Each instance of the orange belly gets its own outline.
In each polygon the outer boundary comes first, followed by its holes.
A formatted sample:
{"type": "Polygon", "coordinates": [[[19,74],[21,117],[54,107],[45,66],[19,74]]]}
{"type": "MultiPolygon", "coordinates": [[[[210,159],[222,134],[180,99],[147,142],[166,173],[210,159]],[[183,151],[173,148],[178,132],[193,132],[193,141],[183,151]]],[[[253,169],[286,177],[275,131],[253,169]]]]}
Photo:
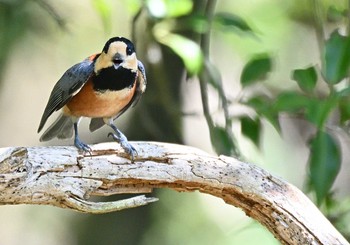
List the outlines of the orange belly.
{"type": "Polygon", "coordinates": [[[116,115],[129,103],[133,96],[135,91],[135,85],[131,88],[126,88],[121,90],[115,91],[97,92],[93,90],[93,86],[91,81],[88,81],[78,93],[64,106],[63,111],[65,114],[78,117],[89,117],[93,118],[100,117],[113,117],[116,115]]]}

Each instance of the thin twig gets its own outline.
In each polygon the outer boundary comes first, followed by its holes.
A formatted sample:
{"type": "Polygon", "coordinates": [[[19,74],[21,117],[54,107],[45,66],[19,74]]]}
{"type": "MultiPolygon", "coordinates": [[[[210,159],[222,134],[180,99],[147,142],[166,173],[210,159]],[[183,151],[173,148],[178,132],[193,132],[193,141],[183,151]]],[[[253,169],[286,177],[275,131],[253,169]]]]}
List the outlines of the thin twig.
{"type": "MultiPolygon", "coordinates": [[[[211,24],[214,12],[216,1],[217,0],[208,0],[205,11],[205,16],[207,16],[208,25],[208,29],[206,33],[201,34],[200,40],[200,44],[203,54],[205,60],[209,59],[210,45],[211,24]]],[[[214,127],[213,119],[212,119],[209,108],[208,87],[208,83],[209,83],[208,79],[206,75],[202,71],[199,75],[200,89],[202,102],[203,112],[209,128],[211,131],[214,127]]]]}
{"type": "Polygon", "coordinates": [[[132,25],[131,36],[135,46],[136,46],[136,23],[139,18],[140,17],[142,12],[144,8],[144,5],[142,5],[138,11],[134,16],[132,20],[132,25]]]}
{"type": "MultiPolygon", "coordinates": [[[[200,45],[203,53],[204,59],[204,69],[199,75],[200,88],[202,101],[203,112],[209,128],[210,132],[212,132],[215,126],[209,109],[208,86],[210,73],[208,72],[209,68],[208,68],[210,61],[210,42],[212,22],[213,20],[216,3],[216,0],[208,0],[206,6],[204,15],[207,17],[208,27],[207,32],[201,34],[200,45]]],[[[232,131],[232,122],[230,118],[228,107],[228,101],[226,97],[221,79],[215,82],[217,82],[218,91],[221,101],[224,112],[225,122],[225,130],[226,132],[232,140],[235,146],[234,153],[235,156],[241,156],[237,148],[232,131]]]]}
{"type": "Polygon", "coordinates": [[[49,3],[44,0],[35,0],[38,4],[40,6],[53,18],[61,29],[66,30],[66,22],[64,18],[59,14],[57,12],[54,8],[54,7],[49,4],[49,3]]]}
{"type": "Polygon", "coordinates": [[[314,13],[315,28],[317,39],[320,55],[322,52],[324,45],[325,38],[325,34],[323,26],[324,20],[324,15],[322,6],[319,0],[312,0],[313,9],[314,13]]]}

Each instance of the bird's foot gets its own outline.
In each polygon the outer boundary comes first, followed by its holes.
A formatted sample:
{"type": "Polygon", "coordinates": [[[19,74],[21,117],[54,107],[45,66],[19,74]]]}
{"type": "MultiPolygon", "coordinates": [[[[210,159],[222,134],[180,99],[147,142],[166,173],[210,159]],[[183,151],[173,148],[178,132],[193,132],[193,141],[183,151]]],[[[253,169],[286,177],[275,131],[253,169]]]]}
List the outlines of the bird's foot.
{"type": "Polygon", "coordinates": [[[88,153],[90,156],[92,151],[91,147],[86,144],[79,139],[80,138],[75,138],[74,143],[74,144],[77,148],[85,153],[88,153]]]}
{"type": "Polygon", "coordinates": [[[136,150],[128,141],[126,137],[122,134],[121,134],[119,138],[116,134],[110,133],[108,135],[109,138],[111,136],[115,141],[119,143],[124,150],[131,158],[132,162],[134,161],[134,157],[138,155],[137,151],[136,150]]]}

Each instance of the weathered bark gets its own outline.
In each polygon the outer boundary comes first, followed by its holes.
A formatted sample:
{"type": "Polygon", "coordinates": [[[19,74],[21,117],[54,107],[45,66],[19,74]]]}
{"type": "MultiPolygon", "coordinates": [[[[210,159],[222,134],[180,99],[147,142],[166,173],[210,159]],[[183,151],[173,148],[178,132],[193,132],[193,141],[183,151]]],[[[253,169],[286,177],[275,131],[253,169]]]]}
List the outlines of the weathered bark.
{"type": "Polygon", "coordinates": [[[221,198],[227,203],[240,208],[249,216],[255,219],[265,226],[284,244],[349,244],[302,192],[293,186],[254,165],[242,162],[232,158],[223,156],[216,157],[194,148],[178,145],[161,143],[133,142],[139,154],[134,163],[130,162],[117,144],[101,144],[93,146],[93,155],[79,155],[75,147],[46,147],[6,148],[0,149],[0,204],[41,204],[73,209],[78,211],[94,213],[103,213],[143,205],[158,200],[154,198],[149,198],[142,196],[116,202],[98,203],[87,201],[89,197],[99,195],[111,195],[121,193],[144,193],[151,192],[153,188],[169,188],[181,191],[193,191],[198,190],[221,198]]]}

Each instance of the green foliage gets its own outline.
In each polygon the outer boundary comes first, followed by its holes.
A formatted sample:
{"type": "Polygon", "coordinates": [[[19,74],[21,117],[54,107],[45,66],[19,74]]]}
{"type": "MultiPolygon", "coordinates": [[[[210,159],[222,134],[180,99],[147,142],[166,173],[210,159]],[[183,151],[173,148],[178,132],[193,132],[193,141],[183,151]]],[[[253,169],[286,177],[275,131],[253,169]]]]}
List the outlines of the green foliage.
{"type": "Polygon", "coordinates": [[[241,130],[243,135],[248,138],[258,147],[260,146],[260,137],[261,123],[259,118],[257,116],[255,119],[251,119],[253,118],[246,116],[244,116],[240,118],[241,126],[241,130]]]}
{"type": "Polygon", "coordinates": [[[157,23],[153,27],[153,34],[156,41],[161,44],[166,46],[178,55],[184,63],[186,69],[190,76],[197,74],[200,71],[203,64],[203,58],[201,50],[197,43],[183,35],[175,33],[177,29],[174,24],[178,17],[189,14],[192,10],[193,6],[193,2],[189,0],[182,0],[178,1],[174,0],[148,0],[146,3],[147,8],[152,17],[157,18],[157,23]]]}
{"type": "Polygon", "coordinates": [[[343,80],[344,78],[348,76],[349,72],[350,64],[350,38],[347,36],[343,36],[339,34],[338,29],[332,33],[330,37],[326,42],[323,56],[322,71],[326,82],[330,84],[336,84],[343,80]]]}
{"type": "Polygon", "coordinates": [[[292,75],[292,79],[296,81],[301,89],[307,93],[311,93],[314,89],[317,81],[317,75],[315,67],[312,66],[305,69],[298,69],[294,70],[292,75]]]}
{"type": "Polygon", "coordinates": [[[276,112],[281,112],[296,113],[305,111],[313,103],[311,98],[293,91],[287,91],[279,94],[276,99],[274,103],[274,107],[273,107],[276,112]]]}
{"type": "MultiPolygon", "coordinates": [[[[213,147],[218,154],[234,155],[236,150],[235,140],[232,135],[230,123],[235,120],[239,121],[241,125],[241,133],[259,147],[260,139],[264,120],[268,121],[277,131],[281,132],[279,118],[281,114],[299,118],[307,121],[315,127],[316,135],[311,141],[310,147],[309,168],[313,170],[309,174],[309,181],[312,190],[316,193],[317,203],[321,204],[326,198],[338,173],[342,156],[338,145],[329,134],[326,125],[334,111],[339,111],[341,126],[350,119],[350,88],[343,82],[340,91],[336,85],[349,78],[350,64],[350,38],[346,35],[341,35],[337,29],[325,40],[319,40],[321,57],[319,62],[305,68],[291,70],[291,79],[296,82],[300,90],[278,91],[267,95],[264,91],[269,90],[267,81],[269,73],[274,69],[274,61],[270,53],[259,53],[253,56],[243,67],[240,78],[240,83],[244,94],[248,94],[238,101],[255,112],[254,116],[244,114],[232,118],[228,116],[228,104],[222,84],[220,71],[210,59],[209,45],[211,30],[218,30],[222,33],[233,33],[238,34],[247,33],[255,35],[253,30],[246,20],[231,12],[216,12],[210,11],[216,5],[209,1],[203,11],[193,14],[194,8],[192,1],[149,0],[144,3],[156,24],[151,29],[156,41],[172,50],[182,60],[187,71],[190,76],[196,76],[217,91],[225,117],[225,126],[216,125],[208,108],[207,87],[201,85],[202,93],[203,105],[213,147]],[[184,35],[191,32],[195,38],[184,35]],[[329,88],[320,93],[319,88],[329,88]],[[326,175],[327,170],[332,173],[326,175]],[[256,90],[261,87],[266,89],[256,90]],[[322,68],[318,72],[318,67],[322,68]]],[[[347,11],[341,8],[329,7],[327,14],[328,18],[337,23],[345,19],[347,11]]],[[[322,21],[317,21],[315,29],[320,32],[322,21]]],[[[311,7],[309,11],[314,11],[311,7]]],[[[318,37],[322,37],[322,33],[318,37]]]]}
{"type": "Polygon", "coordinates": [[[324,128],[325,124],[331,113],[336,107],[337,105],[337,101],[335,97],[331,96],[324,100],[320,99],[317,99],[311,100],[309,105],[307,109],[305,117],[318,128],[320,129],[324,128]]]}
{"type": "Polygon", "coordinates": [[[180,35],[168,33],[164,35],[156,35],[157,41],[162,44],[169,47],[172,50],[181,58],[184,64],[189,75],[193,75],[199,72],[201,68],[203,63],[203,59],[201,51],[198,45],[193,41],[187,38],[180,35]]]}
{"type": "Polygon", "coordinates": [[[146,4],[150,13],[153,17],[160,18],[170,18],[182,16],[187,14],[191,12],[193,6],[193,2],[190,0],[146,0],[146,4]]]}
{"type": "Polygon", "coordinates": [[[210,135],[212,144],[216,152],[220,155],[232,155],[236,148],[232,138],[227,133],[224,127],[216,126],[211,129],[210,131],[210,135]]]}
{"type": "Polygon", "coordinates": [[[337,22],[341,21],[344,17],[347,17],[347,10],[345,9],[340,9],[335,6],[330,6],[327,11],[327,20],[330,22],[337,22]]]}
{"type": "Polygon", "coordinates": [[[344,124],[349,120],[350,120],[350,98],[342,98],[344,99],[340,99],[339,103],[340,121],[343,125],[344,124]]]}
{"type": "Polygon", "coordinates": [[[244,67],[241,76],[240,81],[242,86],[245,87],[251,84],[267,78],[267,74],[271,71],[272,67],[272,62],[271,58],[269,54],[263,53],[265,54],[261,54],[257,55],[250,60],[244,67]]]}
{"type": "Polygon", "coordinates": [[[257,95],[257,96],[252,97],[244,103],[246,105],[254,109],[255,112],[261,117],[267,119],[278,132],[280,132],[280,124],[279,124],[277,111],[273,109],[273,104],[271,99],[265,96],[261,95],[257,95]]]}
{"type": "Polygon", "coordinates": [[[334,139],[330,134],[324,131],[318,131],[315,137],[311,141],[310,146],[309,169],[309,174],[310,176],[309,183],[313,190],[315,190],[318,205],[322,204],[330,190],[340,169],[341,163],[341,155],[338,143],[334,139]]]}
{"type": "Polygon", "coordinates": [[[229,30],[231,30],[235,32],[239,31],[248,32],[253,32],[252,28],[248,25],[246,21],[240,17],[232,13],[222,12],[221,13],[217,13],[214,17],[214,26],[215,24],[217,29],[223,29],[224,31],[229,30]]]}
{"type": "MultiPolygon", "coordinates": [[[[326,125],[334,111],[340,111],[340,124],[335,126],[340,127],[348,122],[350,118],[350,88],[344,82],[340,91],[335,85],[349,78],[350,64],[350,40],[349,36],[340,35],[338,31],[334,31],[331,35],[329,39],[325,40],[325,44],[322,48],[322,76],[319,80],[316,69],[317,64],[303,69],[296,69],[292,71],[291,76],[294,81],[296,81],[301,91],[280,91],[273,97],[265,95],[258,91],[251,93],[249,97],[244,99],[242,102],[254,110],[259,119],[264,118],[268,120],[276,129],[279,133],[280,129],[278,118],[281,113],[301,118],[310,122],[315,128],[317,133],[315,137],[311,139],[309,160],[308,164],[310,171],[308,182],[311,190],[315,192],[318,205],[321,205],[326,199],[339,172],[342,157],[339,144],[329,134],[326,125]],[[327,85],[329,89],[326,93],[319,95],[316,89],[318,84],[321,86],[327,85]]],[[[262,81],[267,79],[267,73],[272,70],[272,61],[268,53],[252,58],[244,67],[241,76],[241,84],[244,90],[250,90],[252,85],[260,82],[259,86],[265,87],[267,84],[262,81]]],[[[246,116],[240,117],[241,133],[256,143],[258,138],[256,134],[261,131],[257,126],[258,120],[253,120],[246,116]]]]}

